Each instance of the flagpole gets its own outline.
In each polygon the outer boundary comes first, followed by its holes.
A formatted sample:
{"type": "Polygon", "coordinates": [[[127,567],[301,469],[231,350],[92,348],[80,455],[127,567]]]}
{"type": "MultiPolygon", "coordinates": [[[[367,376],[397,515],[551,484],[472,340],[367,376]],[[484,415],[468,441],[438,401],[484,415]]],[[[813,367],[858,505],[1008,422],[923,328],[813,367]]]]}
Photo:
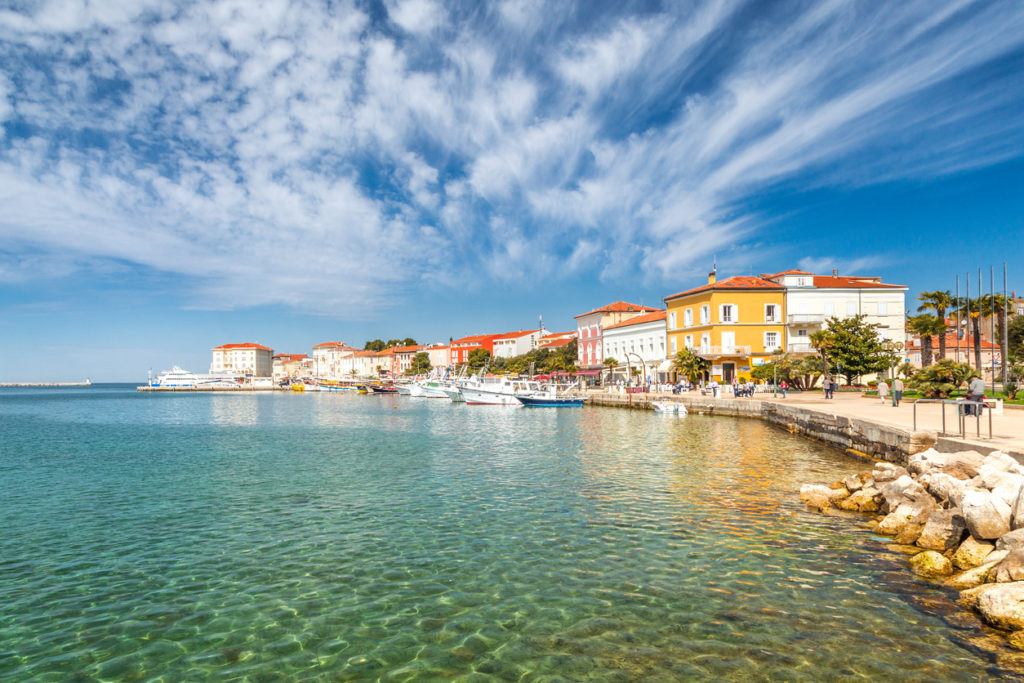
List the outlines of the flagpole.
{"type": "Polygon", "coordinates": [[[956,361],[957,363],[961,362],[960,344],[961,324],[960,314],[961,310],[959,294],[959,277],[957,274],[955,281],[955,293],[957,303],[956,312],[956,361]]]}

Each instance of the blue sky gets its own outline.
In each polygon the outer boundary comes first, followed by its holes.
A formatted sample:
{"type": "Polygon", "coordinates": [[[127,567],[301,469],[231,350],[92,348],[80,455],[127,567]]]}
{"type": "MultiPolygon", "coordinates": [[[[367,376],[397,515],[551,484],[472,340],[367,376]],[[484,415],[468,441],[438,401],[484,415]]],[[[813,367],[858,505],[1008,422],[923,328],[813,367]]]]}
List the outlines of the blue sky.
{"type": "Polygon", "coordinates": [[[136,380],[174,364],[205,371],[213,345],[256,340],[283,352],[305,352],[321,341],[412,336],[421,341],[532,327],[541,314],[548,329],[571,329],[573,315],[619,298],[658,306],[663,296],[701,283],[714,258],[723,276],[794,268],[879,275],[917,291],[953,286],[953,274],[1008,261],[1012,287],[1022,290],[1024,191],[1024,4],[1017,2],[589,2],[388,0],[384,2],[208,1],[5,2],[0,27],[0,379],[136,380]]]}

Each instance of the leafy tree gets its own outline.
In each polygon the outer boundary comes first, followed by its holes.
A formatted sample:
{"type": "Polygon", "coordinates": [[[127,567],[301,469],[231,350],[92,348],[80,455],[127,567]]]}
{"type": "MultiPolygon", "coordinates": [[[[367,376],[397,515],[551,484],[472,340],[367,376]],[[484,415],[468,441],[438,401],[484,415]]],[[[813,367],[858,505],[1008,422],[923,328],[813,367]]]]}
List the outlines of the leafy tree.
{"type": "Polygon", "coordinates": [[[378,352],[383,350],[387,348],[387,344],[380,339],[373,339],[375,340],[367,341],[364,345],[364,350],[368,350],[378,352]]]}
{"type": "Polygon", "coordinates": [[[1016,315],[1009,320],[1007,330],[1008,350],[1008,354],[1011,360],[1024,364],[1024,315],[1016,315]]]}
{"type": "Polygon", "coordinates": [[[823,367],[819,358],[812,356],[792,356],[785,354],[776,356],[773,362],[752,368],[751,375],[755,380],[770,382],[785,381],[796,388],[807,390],[814,387],[823,374],[823,367]]]}
{"type": "Polygon", "coordinates": [[[981,314],[982,298],[970,299],[962,297],[957,300],[957,305],[958,309],[968,322],[972,338],[971,343],[974,347],[975,361],[976,368],[982,368],[981,357],[981,314]]]}
{"type": "Polygon", "coordinates": [[[828,318],[826,330],[832,338],[829,354],[829,373],[843,375],[850,385],[862,375],[880,372],[888,367],[889,360],[877,332],[878,325],[866,323],[866,315],[862,314],[841,319],[833,317],[828,318]]]}
{"type": "Polygon", "coordinates": [[[909,380],[915,374],[917,370],[911,363],[905,361],[896,368],[896,373],[903,376],[904,378],[909,380]]]}
{"type": "Polygon", "coordinates": [[[692,350],[688,348],[684,348],[676,354],[673,362],[676,370],[692,382],[696,382],[710,366],[710,362],[706,359],[698,355],[692,350]]]}
{"type": "Polygon", "coordinates": [[[406,339],[402,340],[401,345],[406,346],[413,346],[417,345],[417,343],[415,339],[411,338],[404,338],[406,339]]]}
{"type": "Polygon", "coordinates": [[[955,300],[949,291],[938,290],[930,292],[923,292],[916,298],[923,303],[918,308],[918,312],[927,311],[933,311],[943,324],[943,330],[939,335],[939,359],[946,358],[946,344],[945,323],[947,310],[955,305],[955,300]]]}
{"type": "Polygon", "coordinates": [[[934,315],[922,314],[908,318],[907,327],[913,333],[920,336],[922,347],[922,366],[927,367],[932,364],[933,356],[932,350],[933,346],[932,339],[933,335],[939,335],[940,345],[944,344],[946,325],[943,320],[934,315]]]}
{"type": "Polygon", "coordinates": [[[428,352],[420,352],[414,355],[410,368],[407,372],[407,374],[427,374],[432,368],[428,352]]]}
{"type": "Polygon", "coordinates": [[[948,398],[952,392],[961,386],[975,373],[969,364],[958,363],[950,359],[942,359],[930,366],[923,368],[907,381],[908,388],[918,391],[928,398],[948,398]]]}
{"type": "Polygon", "coordinates": [[[481,348],[476,348],[469,352],[467,363],[469,370],[478,370],[488,363],[491,358],[491,354],[487,349],[481,348]]]}
{"type": "Polygon", "coordinates": [[[817,350],[821,358],[822,369],[822,373],[828,375],[832,374],[829,362],[829,354],[835,343],[834,337],[828,329],[824,329],[815,332],[810,335],[810,342],[813,348],[817,350]]]}

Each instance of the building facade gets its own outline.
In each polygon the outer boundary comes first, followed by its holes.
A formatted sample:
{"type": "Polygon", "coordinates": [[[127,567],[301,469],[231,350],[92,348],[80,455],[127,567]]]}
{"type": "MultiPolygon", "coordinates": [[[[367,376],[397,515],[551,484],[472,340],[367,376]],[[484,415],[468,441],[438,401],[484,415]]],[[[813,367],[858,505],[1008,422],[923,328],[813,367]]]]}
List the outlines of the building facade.
{"type": "Polygon", "coordinates": [[[496,334],[489,335],[473,335],[454,340],[450,344],[450,365],[453,366],[468,363],[469,355],[473,350],[480,348],[486,349],[493,357],[494,349],[493,343],[495,339],[502,335],[496,334]]]}
{"type": "Polygon", "coordinates": [[[666,360],[667,346],[666,322],[667,312],[662,310],[651,313],[644,314],[604,328],[603,338],[604,352],[608,356],[616,359],[619,364],[611,373],[612,379],[638,379],[643,382],[660,382],[667,379],[667,366],[665,373],[661,370],[666,360]],[[634,372],[639,370],[639,376],[630,377],[634,372]]]}
{"type": "Polygon", "coordinates": [[[595,370],[603,367],[603,361],[607,357],[602,340],[603,330],[607,327],[644,314],[654,312],[658,309],[619,301],[574,317],[577,327],[577,366],[583,370],[595,370]]]}
{"type": "Polygon", "coordinates": [[[350,356],[359,350],[348,346],[343,342],[337,341],[318,344],[313,347],[313,372],[315,376],[330,379],[338,379],[344,374],[343,369],[342,359],[350,356]]]}
{"type": "Polygon", "coordinates": [[[432,368],[444,370],[451,367],[451,359],[450,346],[446,345],[436,345],[428,348],[427,350],[432,368]]]}
{"type": "Polygon", "coordinates": [[[278,354],[273,356],[272,369],[272,376],[276,382],[288,378],[296,378],[308,376],[312,373],[312,359],[305,354],[278,354]]]}
{"type": "Polygon", "coordinates": [[[570,331],[568,332],[550,333],[538,339],[538,349],[552,349],[566,346],[576,339],[576,332],[570,331]]]}
{"type": "Polygon", "coordinates": [[[494,357],[510,358],[525,354],[538,348],[539,339],[547,334],[547,330],[537,329],[504,334],[493,339],[493,353],[494,357]]]}
{"type": "Polygon", "coordinates": [[[273,349],[254,343],[236,343],[222,345],[212,349],[212,359],[209,373],[232,373],[254,377],[271,377],[273,368],[273,349]]]}
{"type": "Polygon", "coordinates": [[[715,273],[711,272],[706,285],[665,297],[667,312],[666,324],[669,358],[687,347],[712,363],[708,378],[729,384],[734,379],[749,379],[751,367],[769,362],[771,353],[784,348],[786,337],[785,312],[785,286],[767,279],[753,276],[737,276],[718,281],[715,273]]]}

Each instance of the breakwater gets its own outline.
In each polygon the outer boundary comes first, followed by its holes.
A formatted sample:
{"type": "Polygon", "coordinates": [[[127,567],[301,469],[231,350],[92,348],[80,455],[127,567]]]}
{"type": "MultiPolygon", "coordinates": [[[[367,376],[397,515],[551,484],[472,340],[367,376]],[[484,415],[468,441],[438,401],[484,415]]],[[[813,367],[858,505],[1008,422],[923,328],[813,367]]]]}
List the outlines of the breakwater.
{"type": "MultiPolygon", "coordinates": [[[[802,407],[748,398],[734,399],[699,396],[678,396],[671,399],[684,404],[689,412],[759,419],[789,431],[827,444],[855,456],[872,458],[903,465],[914,454],[936,446],[938,441],[936,432],[907,430],[866,420],[847,417],[802,407]]],[[[594,405],[653,410],[650,401],[665,398],[646,394],[617,395],[613,394],[591,394],[589,402],[594,405]]],[[[948,444],[954,440],[944,439],[948,444]]]]}
{"type": "Polygon", "coordinates": [[[0,383],[0,388],[14,388],[23,387],[27,388],[38,387],[78,387],[91,386],[91,380],[86,380],[83,382],[4,382],[0,383]]]}

